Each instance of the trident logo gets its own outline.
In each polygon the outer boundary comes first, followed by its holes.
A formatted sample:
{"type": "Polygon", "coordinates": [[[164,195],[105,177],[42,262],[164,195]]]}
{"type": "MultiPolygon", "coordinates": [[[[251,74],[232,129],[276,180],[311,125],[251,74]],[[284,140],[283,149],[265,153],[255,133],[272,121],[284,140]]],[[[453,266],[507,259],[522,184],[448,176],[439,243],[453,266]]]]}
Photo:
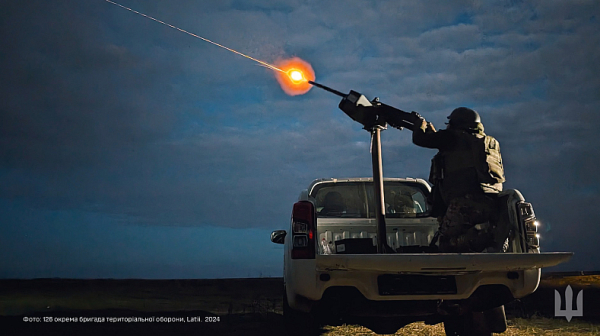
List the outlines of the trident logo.
{"type": "Polygon", "coordinates": [[[561,302],[561,296],[557,289],[555,292],[555,317],[563,316],[566,318],[569,323],[573,316],[582,317],[583,315],[583,290],[580,290],[577,296],[576,303],[577,309],[573,309],[572,304],[573,292],[570,285],[565,289],[565,310],[560,310],[561,302]]]}

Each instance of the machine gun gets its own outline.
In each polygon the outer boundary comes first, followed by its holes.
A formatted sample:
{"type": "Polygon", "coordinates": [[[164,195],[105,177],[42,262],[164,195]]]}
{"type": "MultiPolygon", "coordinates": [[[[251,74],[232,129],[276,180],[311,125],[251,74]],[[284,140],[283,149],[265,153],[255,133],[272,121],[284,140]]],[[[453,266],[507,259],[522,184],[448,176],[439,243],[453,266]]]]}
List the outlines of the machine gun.
{"type": "Polygon", "coordinates": [[[365,130],[371,132],[371,147],[375,201],[376,203],[375,211],[377,224],[377,253],[395,253],[394,249],[388,245],[386,237],[385,208],[380,132],[386,129],[387,124],[399,129],[407,128],[413,130],[415,125],[419,126],[423,119],[418,113],[414,112],[409,113],[382,103],[376,98],[370,101],[363,95],[357,92],[351,90],[349,94],[344,94],[336,90],[312,81],[308,81],[311,85],[315,86],[342,97],[339,108],[346,113],[349,117],[363,125],[365,130]]]}
{"type": "Polygon", "coordinates": [[[364,95],[352,90],[348,94],[344,94],[338,91],[318,83],[312,81],[308,81],[310,84],[342,97],[338,107],[348,115],[349,117],[363,125],[365,129],[369,131],[375,127],[385,129],[386,124],[401,130],[405,128],[413,130],[415,123],[418,127],[423,119],[417,112],[406,112],[391,106],[381,103],[376,96],[371,102],[364,95]]]}

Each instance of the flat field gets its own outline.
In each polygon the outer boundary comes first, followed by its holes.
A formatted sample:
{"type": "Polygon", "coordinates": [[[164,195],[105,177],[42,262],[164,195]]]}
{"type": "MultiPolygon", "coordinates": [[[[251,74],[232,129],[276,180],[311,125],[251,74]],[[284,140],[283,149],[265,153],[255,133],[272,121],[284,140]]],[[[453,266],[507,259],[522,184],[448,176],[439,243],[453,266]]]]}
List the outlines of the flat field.
{"type": "MultiPolygon", "coordinates": [[[[282,298],[283,279],[279,278],[252,279],[174,280],[113,280],[109,279],[89,280],[60,279],[0,280],[0,324],[3,335],[43,334],[48,335],[80,334],[85,335],[161,335],[165,334],[194,335],[283,335],[282,298]]],[[[506,307],[509,318],[509,329],[501,335],[600,335],[600,275],[545,275],[537,292],[506,307]],[[558,289],[564,298],[564,288],[570,284],[575,294],[584,289],[584,318],[574,317],[570,323],[564,318],[554,318],[554,290],[558,289]]],[[[398,331],[395,335],[444,335],[443,324],[430,326],[423,323],[412,323],[398,331]]],[[[322,335],[376,335],[368,329],[356,325],[324,326],[322,335]]]]}

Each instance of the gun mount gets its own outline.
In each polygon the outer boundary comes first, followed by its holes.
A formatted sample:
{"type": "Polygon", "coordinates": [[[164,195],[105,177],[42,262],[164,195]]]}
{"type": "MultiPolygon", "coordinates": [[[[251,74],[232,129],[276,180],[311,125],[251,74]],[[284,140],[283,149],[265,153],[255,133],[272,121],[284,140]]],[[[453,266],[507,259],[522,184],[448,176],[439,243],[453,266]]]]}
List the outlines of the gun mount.
{"type": "Polygon", "coordinates": [[[336,90],[312,81],[308,81],[311,85],[315,86],[342,97],[338,107],[352,119],[363,125],[363,128],[371,133],[371,151],[372,157],[373,179],[376,206],[375,210],[377,226],[377,253],[393,253],[396,251],[387,244],[386,237],[385,207],[380,132],[386,129],[387,124],[399,129],[407,128],[411,130],[424,119],[418,113],[414,112],[409,113],[382,103],[376,97],[370,102],[364,95],[352,90],[348,94],[344,94],[336,90]]]}

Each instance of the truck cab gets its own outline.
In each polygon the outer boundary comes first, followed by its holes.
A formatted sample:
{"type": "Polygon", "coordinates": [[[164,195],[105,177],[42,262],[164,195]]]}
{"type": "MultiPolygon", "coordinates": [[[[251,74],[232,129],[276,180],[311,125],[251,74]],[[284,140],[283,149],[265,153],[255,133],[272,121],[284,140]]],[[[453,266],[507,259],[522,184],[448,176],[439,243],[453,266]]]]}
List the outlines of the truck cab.
{"type": "Polygon", "coordinates": [[[433,239],[439,226],[437,219],[431,216],[427,198],[432,188],[423,179],[405,178],[384,178],[384,206],[386,225],[386,243],[393,251],[389,253],[377,253],[377,228],[373,182],[372,178],[316,179],[300,195],[293,208],[289,229],[273,231],[271,238],[272,242],[284,244],[284,317],[289,334],[317,334],[319,324],[359,323],[378,333],[393,333],[406,324],[418,321],[434,324],[443,322],[447,335],[479,335],[505,331],[506,323],[503,305],[534,292],[539,284],[542,267],[554,266],[570,258],[572,253],[540,253],[536,219],[532,207],[517,190],[505,190],[497,197],[503,220],[508,222],[510,233],[501,253],[440,253],[433,239]]]}

